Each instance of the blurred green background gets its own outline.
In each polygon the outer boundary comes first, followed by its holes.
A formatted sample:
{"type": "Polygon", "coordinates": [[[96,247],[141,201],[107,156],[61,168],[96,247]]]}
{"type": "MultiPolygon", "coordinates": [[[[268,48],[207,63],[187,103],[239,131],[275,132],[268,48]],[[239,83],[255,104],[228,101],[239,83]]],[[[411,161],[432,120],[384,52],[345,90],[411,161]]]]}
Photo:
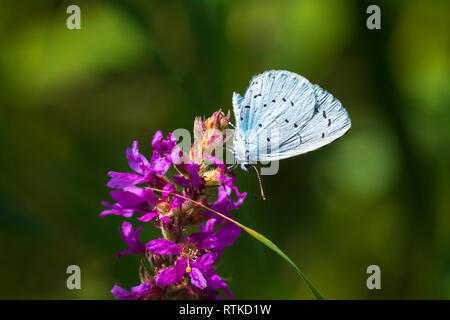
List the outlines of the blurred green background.
{"type": "MultiPolygon", "coordinates": [[[[248,0],[128,1],[76,1],[81,8],[81,30],[66,29],[66,8],[74,1],[2,1],[0,13],[0,229],[0,298],[63,299],[111,299],[109,291],[116,282],[126,288],[138,284],[137,256],[114,257],[117,251],[126,248],[117,231],[123,219],[117,216],[99,217],[102,200],[110,200],[106,174],[109,170],[128,171],[124,150],[137,138],[143,153],[151,156],[150,140],[157,128],[166,133],[177,128],[192,128],[194,116],[211,114],[219,108],[230,109],[233,90],[243,94],[252,75],[271,69],[285,69],[301,74],[334,94],[348,110],[354,126],[343,138],[319,150],[281,162],[278,175],[262,177],[268,201],[257,200],[258,190],[255,176],[238,169],[237,185],[250,196],[235,217],[276,242],[304,271],[328,299],[450,298],[450,186],[449,1],[377,1],[381,9],[381,30],[366,29],[366,9],[374,1],[312,0],[286,1],[248,0]],[[72,263],[81,266],[82,290],[66,289],[66,267],[72,263]],[[374,263],[382,268],[381,290],[366,289],[366,268],[374,263]]],[[[218,273],[230,280],[229,284],[238,299],[311,299],[311,293],[286,262],[245,234],[225,252],[218,273]]],[[[157,234],[149,229],[140,238],[146,242],[157,234]]]]}

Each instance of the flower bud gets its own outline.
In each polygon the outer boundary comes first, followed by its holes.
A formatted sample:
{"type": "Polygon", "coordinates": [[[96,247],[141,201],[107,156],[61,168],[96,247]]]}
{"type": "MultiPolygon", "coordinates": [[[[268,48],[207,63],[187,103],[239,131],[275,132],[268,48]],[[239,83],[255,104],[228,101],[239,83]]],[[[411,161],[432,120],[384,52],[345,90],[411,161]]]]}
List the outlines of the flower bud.
{"type": "Polygon", "coordinates": [[[191,158],[196,164],[201,164],[203,160],[203,155],[214,155],[216,147],[225,143],[227,137],[225,132],[228,126],[230,116],[230,112],[226,115],[220,110],[218,110],[210,117],[202,121],[200,117],[196,117],[194,124],[194,143],[191,149],[191,158]]]}

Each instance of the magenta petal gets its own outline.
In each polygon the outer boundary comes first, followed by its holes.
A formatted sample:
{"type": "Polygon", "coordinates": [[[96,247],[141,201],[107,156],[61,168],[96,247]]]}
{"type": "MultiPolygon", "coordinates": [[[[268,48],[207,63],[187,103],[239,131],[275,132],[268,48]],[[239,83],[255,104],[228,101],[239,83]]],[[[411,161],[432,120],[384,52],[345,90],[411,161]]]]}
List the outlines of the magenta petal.
{"type": "MultiPolygon", "coordinates": [[[[175,195],[173,197],[173,201],[171,206],[171,210],[174,210],[181,206],[186,200],[182,198],[175,195]]],[[[179,192],[175,193],[178,194],[178,193],[179,192]]]]}
{"type": "Polygon", "coordinates": [[[107,184],[108,187],[117,189],[121,189],[128,186],[139,184],[145,182],[145,179],[141,176],[137,174],[129,173],[124,173],[114,172],[112,171],[107,174],[112,178],[107,184]]]}
{"type": "Polygon", "coordinates": [[[149,251],[159,254],[172,254],[174,255],[179,253],[182,249],[180,246],[173,242],[165,239],[156,239],[151,241],[146,244],[146,249],[149,251]]]}
{"type": "Polygon", "coordinates": [[[171,162],[171,161],[166,158],[157,156],[153,156],[152,159],[151,166],[153,171],[161,175],[164,175],[169,169],[172,163],[171,162]]]}
{"type": "Polygon", "coordinates": [[[172,150],[170,154],[170,158],[171,158],[173,164],[178,165],[184,163],[188,161],[188,158],[181,148],[175,146],[172,150]]]}
{"type": "Polygon", "coordinates": [[[116,212],[116,210],[104,210],[100,213],[100,217],[103,217],[110,214],[115,214],[116,212]]]}
{"type": "Polygon", "coordinates": [[[155,149],[161,154],[170,154],[173,149],[176,145],[176,139],[171,132],[167,136],[166,140],[161,140],[157,147],[155,149]]]}
{"type": "Polygon", "coordinates": [[[148,282],[145,282],[137,286],[131,288],[131,293],[136,297],[140,297],[144,295],[149,291],[151,290],[152,286],[152,284],[148,282]]]}
{"type": "Polygon", "coordinates": [[[137,299],[143,296],[149,292],[152,288],[152,287],[151,283],[147,282],[134,287],[132,287],[130,292],[116,285],[112,288],[111,292],[115,297],[116,299],[121,300],[132,300],[137,299]]]}
{"type": "Polygon", "coordinates": [[[134,212],[134,210],[130,209],[113,209],[109,210],[105,210],[100,213],[100,216],[103,217],[106,215],[111,214],[117,215],[121,215],[127,218],[132,217],[134,212]]]}
{"type": "Polygon", "coordinates": [[[194,232],[188,237],[187,242],[188,243],[194,243],[198,247],[201,242],[207,238],[212,234],[208,232],[194,232]]]}
{"type": "Polygon", "coordinates": [[[133,294],[117,285],[115,285],[111,290],[111,292],[117,300],[134,300],[135,298],[135,296],[133,294]]]}
{"type": "Polygon", "coordinates": [[[105,210],[100,213],[101,218],[102,217],[109,214],[120,215],[121,215],[125,217],[131,217],[133,214],[134,213],[134,209],[125,209],[121,207],[118,203],[113,204],[109,204],[109,203],[105,201],[101,203],[103,204],[102,205],[107,207],[111,209],[109,210],[105,210]]]}
{"type": "MultiPolygon", "coordinates": [[[[219,223],[219,219],[215,218],[209,218],[206,223],[199,226],[201,231],[204,233],[212,233],[216,224],[219,223]]],[[[223,220],[222,217],[221,219],[223,220]]]]}
{"type": "Polygon", "coordinates": [[[164,187],[163,189],[162,196],[165,198],[169,197],[170,193],[176,192],[176,190],[175,186],[171,183],[167,183],[164,187]]]}
{"type": "Polygon", "coordinates": [[[233,224],[229,223],[229,224],[223,226],[218,229],[218,231],[212,234],[199,243],[198,246],[199,249],[204,249],[223,248],[232,245],[237,238],[241,235],[241,229],[237,226],[233,224]]]}
{"type": "Polygon", "coordinates": [[[121,233],[123,237],[128,237],[133,233],[133,229],[132,224],[126,221],[124,221],[122,225],[122,231],[121,233]]]}
{"type": "Polygon", "coordinates": [[[139,237],[139,233],[143,226],[138,227],[134,232],[131,222],[124,221],[122,225],[121,230],[119,227],[119,232],[122,237],[124,241],[130,248],[124,251],[118,253],[117,256],[119,257],[124,254],[145,254],[145,249],[144,245],[140,242],[139,237]]]}
{"type": "Polygon", "coordinates": [[[161,131],[162,130],[158,130],[155,134],[152,140],[152,147],[156,149],[159,145],[160,141],[163,139],[163,135],[161,131]]]}
{"type": "Polygon", "coordinates": [[[201,270],[205,270],[209,268],[214,264],[217,259],[217,254],[212,252],[210,252],[205,254],[204,254],[194,262],[191,264],[201,270]]]}
{"type": "Polygon", "coordinates": [[[102,201],[101,204],[106,207],[110,208],[114,208],[114,205],[112,205],[108,202],[106,201],[102,201]]]}
{"type": "Polygon", "coordinates": [[[192,186],[195,188],[199,188],[200,184],[200,179],[197,167],[198,166],[194,163],[185,164],[188,171],[192,182],[192,186]]]}
{"type": "Polygon", "coordinates": [[[120,204],[122,208],[132,208],[138,206],[143,203],[143,199],[134,193],[126,191],[122,191],[114,190],[115,191],[111,191],[111,197],[115,200],[120,204]]]}
{"type": "Polygon", "coordinates": [[[157,284],[164,288],[165,286],[173,284],[183,279],[186,269],[187,265],[187,261],[184,257],[179,259],[174,267],[166,269],[160,273],[159,274],[156,279],[156,284],[157,284]]]}
{"type": "Polygon", "coordinates": [[[130,167],[132,169],[136,172],[140,174],[144,174],[145,169],[149,164],[148,160],[141,154],[139,153],[138,148],[138,142],[134,141],[131,149],[127,148],[126,152],[126,156],[130,167]]]}
{"type": "Polygon", "coordinates": [[[117,252],[116,257],[118,258],[122,256],[123,255],[125,255],[136,254],[135,250],[130,248],[131,249],[127,249],[122,251],[117,252]]]}
{"type": "Polygon", "coordinates": [[[147,222],[151,220],[157,216],[158,216],[158,213],[154,212],[150,212],[150,213],[145,214],[142,216],[138,218],[137,219],[143,222],[147,222]]]}
{"type": "Polygon", "coordinates": [[[181,175],[173,175],[172,177],[174,182],[178,185],[184,188],[188,188],[190,187],[190,183],[188,179],[181,175]]]}
{"type": "Polygon", "coordinates": [[[160,218],[161,222],[165,223],[163,224],[168,224],[170,221],[170,217],[168,216],[164,216],[160,218]]]}
{"type": "Polygon", "coordinates": [[[201,289],[203,289],[207,286],[207,282],[205,278],[199,269],[195,268],[192,268],[190,273],[189,273],[191,280],[191,284],[201,289]]]}
{"type": "Polygon", "coordinates": [[[215,271],[213,268],[209,268],[206,272],[205,275],[208,279],[208,285],[211,289],[215,289],[222,288],[222,289],[227,287],[227,285],[220,277],[215,271]]]}

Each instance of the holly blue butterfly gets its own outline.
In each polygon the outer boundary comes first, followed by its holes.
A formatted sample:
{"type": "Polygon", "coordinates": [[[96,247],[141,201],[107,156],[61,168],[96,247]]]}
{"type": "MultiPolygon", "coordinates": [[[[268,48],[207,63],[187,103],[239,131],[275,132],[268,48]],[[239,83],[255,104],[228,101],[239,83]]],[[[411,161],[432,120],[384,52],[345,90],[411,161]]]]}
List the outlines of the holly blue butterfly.
{"type": "Polygon", "coordinates": [[[333,95],[299,75],[288,71],[271,70],[253,77],[244,97],[234,92],[232,102],[236,121],[233,150],[236,163],[240,163],[244,170],[249,171],[250,165],[259,161],[275,161],[299,155],[319,148],[331,142],[340,137],[350,129],[351,121],[347,112],[333,95]]]}

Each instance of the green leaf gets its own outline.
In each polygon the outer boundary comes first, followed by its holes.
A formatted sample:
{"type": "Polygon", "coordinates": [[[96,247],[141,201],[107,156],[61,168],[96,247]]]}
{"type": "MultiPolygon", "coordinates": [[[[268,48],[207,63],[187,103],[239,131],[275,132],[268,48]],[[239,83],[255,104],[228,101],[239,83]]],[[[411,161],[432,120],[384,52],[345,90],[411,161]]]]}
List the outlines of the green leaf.
{"type": "Polygon", "coordinates": [[[274,251],[290,264],[296,271],[300,276],[306,283],[314,295],[318,300],[324,300],[324,298],[320,292],[312,283],[295,263],[276,245],[270,240],[264,236],[257,232],[247,227],[241,225],[239,226],[243,229],[253,237],[274,251]]]}
{"type": "Polygon", "coordinates": [[[312,283],[295,263],[275,244],[270,240],[261,234],[252,229],[247,227],[236,221],[220,213],[209,208],[206,209],[213,212],[235,224],[248,233],[253,237],[278,254],[292,266],[300,276],[306,283],[314,295],[318,300],[324,300],[324,298],[320,292],[312,283]]]}

